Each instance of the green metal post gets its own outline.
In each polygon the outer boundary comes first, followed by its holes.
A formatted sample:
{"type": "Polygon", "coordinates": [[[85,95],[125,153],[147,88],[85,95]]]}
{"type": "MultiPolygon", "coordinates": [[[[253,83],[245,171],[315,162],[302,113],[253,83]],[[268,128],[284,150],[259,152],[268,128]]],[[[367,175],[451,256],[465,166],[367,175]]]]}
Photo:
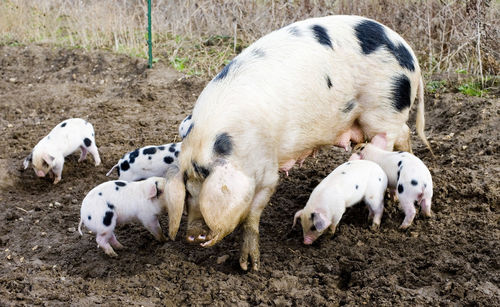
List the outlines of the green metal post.
{"type": "Polygon", "coordinates": [[[151,20],[151,0],[148,0],[148,53],[149,57],[148,66],[150,68],[152,68],[153,57],[152,54],[152,39],[151,20]]]}

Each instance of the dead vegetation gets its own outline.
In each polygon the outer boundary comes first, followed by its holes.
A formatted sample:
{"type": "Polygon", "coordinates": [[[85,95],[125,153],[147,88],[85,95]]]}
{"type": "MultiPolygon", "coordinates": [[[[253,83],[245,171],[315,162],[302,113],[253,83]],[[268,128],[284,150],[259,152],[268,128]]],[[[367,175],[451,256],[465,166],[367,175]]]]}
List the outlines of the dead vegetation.
{"type": "MultiPolygon", "coordinates": [[[[268,0],[188,0],[184,1],[164,0],[154,0],[153,5],[153,39],[155,60],[168,60],[177,70],[193,75],[211,76],[217,73],[226,62],[260,36],[295,21],[311,17],[333,14],[353,14],[367,16],[388,25],[408,40],[417,54],[426,74],[465,72],[484,83],[486,76],[497,76],[500,70],[499,42],[500,20],[499,2],[490,0],[430,0],[426,1],[390,0],[306,0],[302,1],[268,0]]],[[[81,47],[91,49],[105,49],[141,57],[147,57],[146,33],[147,17],[147,1],[105,0],[100,1],[90,0],[83,1],[61,0],[8,0],[0,2],[0,42],[4,44],[48,43],[62,46],[81,47]]]]}

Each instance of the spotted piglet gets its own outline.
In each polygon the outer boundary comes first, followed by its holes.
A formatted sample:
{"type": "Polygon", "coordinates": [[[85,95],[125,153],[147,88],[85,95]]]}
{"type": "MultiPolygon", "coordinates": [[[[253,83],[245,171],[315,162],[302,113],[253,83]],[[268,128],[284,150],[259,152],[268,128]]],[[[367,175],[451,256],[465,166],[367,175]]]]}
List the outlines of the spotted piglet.
{"type": "MultiPolygon", "coordinates": [[[[176,193],[177,187],[169,185],[169,180],[164,178],[156,177],[152,177],[146,180],[137,182],[127,182],[119,180],[106,182],[99,185],[90,191],[83,200],[81,210],[81,217],[78,229],[82,236],[81,227],[83,223],[88,229],[97,234],[96,240],[99,246],[110,256],[117,256],[113,248],[119,249],[123,247],[115,237],[114,230],[117,224],[123,224],[135,220],[140,221],[145,227],[157,240],[162,242],[167,240],[164,235],[158,220],[158,215],[167,210],[169,214],[169,223],[173,222],[177,217],[179,221],[182,214],[182,210],[178,211],[173,210],[169,205],[171,201],[172,197],[176,193]]],[[[175,238],[176,231],[168,234],[172,240],[175,238]]]]}
{"type": "Polygon", "coordinates": [[[179,136],[183,139],[188,135],[191,130],[193,126],[192,120],[192,116],[191,114],[184,118],[183,120],[179,126],[179,136]]]}
{"type": "Polygon", "coordinates": [[[116,169],[120,180],[131,181],[143,180],[155,176],[164,176],[168,169],[174,166],[176,167],[179,153],[180,153],[181,143],[172,143],[159,146],[148,146],[136,149],[124,155],[110,170],[105,176],[109,176],[116,169]]]}
{"type": "Polygon", "coordinates": [[[423,212],[425,216],[431,217],[431,201],[433,193],[433,188],[432,177],[428,169],[420,159],[408,152],[393,152],[384,150],[387,142],[385,134],[378,134],[372,138],[371,142],[360,146],[357,152],[352,155],[350,161],[361,159],[373,161],[380,165],[386,173],[388,177],[388,185],[393,194],[397,192],[397,196],[399,200],[400,206],[405,213],[405,219],[399,228],[406,229],[411,225],[416,214],[416,210],[414,204],[420,204],[423,212]]]}
{"type": "Polygon", "coordinates": [[[304,244],[311,245],[329,227],[333,234],[346,209],[362,201],[367,204],[370,212],[369,218],[373,218],[372,228],[377,229],[380,225],[382,215],[384,206],[384,193],[387,187],[387,177],[382,168],[375,163],[368,161],[359,160],[344,163],[338,167],[323,180],[313,191],[305,207],[296,213],[294,218],[293,227],[295,225],[297,218],[300,218],[303,230],[304,238],[304,244]]]}
{"type": "Polygon", "coordinates": [[[87,152],[91,153],[97,167],[101,161],[95,141],[94,127],[88,121],[78,118],[71,118],[62,122],[52,129],[50,133],[41,140],[37,144],[29,155],[25,159],[23,164],[25,169],[32,163],[36,175],[40,177],[45,177],[49,172],[50,176],[55,175],[54,184],[57,184],[61,179],[64,162],[65,157],[73,153],[79,148],[81,149],[81,155],[79,161],[80,162],[86,158],[87,152]]]}

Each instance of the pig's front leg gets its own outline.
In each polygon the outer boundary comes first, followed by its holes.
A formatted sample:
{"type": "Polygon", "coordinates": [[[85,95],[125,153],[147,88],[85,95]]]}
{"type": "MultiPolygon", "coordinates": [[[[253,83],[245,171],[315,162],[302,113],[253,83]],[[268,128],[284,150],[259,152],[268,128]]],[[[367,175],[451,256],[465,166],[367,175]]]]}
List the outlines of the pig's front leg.
{"type": "Polygon", "coordinates": [[[187,238],[186,238],[188,242],[192,243],[196,243],[203,242],[207,241],[207,235],[209,232],[209,230],[203,219],[200,209],[199,204],[190,197],[187,202],[188,212],[187,238]]]}
{"type": "Polygon", "coordinates": [[[53,184],[57,184],[62,178],[62,172],[63,168],[64,160],[61,162],[56,164],[52,169],[53,174],[55,175],[55,180],[54,178],[53,184]]]}
{"type": "Polygon", "coordinates": [[[243,241],[240,256],[240,266],[245,272],[248,268],[248,258],[250,257],[251,266],[254,270],[258,270],[260,265],[259,235],[259,225],[262,212],[274,191],[276,185],[264,188],[257,193],[256,194],[252,203],[251,211],[243,224],[243,241]]]}
{"type": "Polygon", "coordinates": [[[154,216],[146,221],[145,224],[143,221],[143,224],[148,231],[155,237],[155,239],[161,242],[165,242],[168,240],[167,239],[163,233],[162,229],[159,223],[157,216],[154,216]]]}

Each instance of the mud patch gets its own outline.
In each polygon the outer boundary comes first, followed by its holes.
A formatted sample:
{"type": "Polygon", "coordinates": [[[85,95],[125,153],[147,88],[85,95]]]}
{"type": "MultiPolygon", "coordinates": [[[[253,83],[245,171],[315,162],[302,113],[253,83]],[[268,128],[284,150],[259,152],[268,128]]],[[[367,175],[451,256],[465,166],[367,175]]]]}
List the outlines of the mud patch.
{"type": "MultiPolygon", "coordinates": [[[[499,120],[498,97],[476,98],[447,92],[438,97],[426,97],[426,130],[436,155],[434,160],[416,136],[412,136],[414,151],[430,168],[434,180],[433,219],[426,219],[418,215],[409,231],[397,230],[404,216],[394,203],[387,201],[380,231],[369,231],[368,210],[360,205],[346,212],[333,238],[323,237],[311,246],[303,246],[301,227],[291,228],[294,213],[303,207],[314,187],[349,155],[337,149],[325,150],[315,159],[309,158],[302,168],[292,168],[289,178],[282,176],[278,189],[262,217],[260,229],[262,269],[258,272],[241,272],[238,262],[241,231],[237,231],[209,250],[189,245],[181,239],[186,235],[184,218],[176,241],[160,244],[140,225],[126,225],[117,229],[116,234],[125,249],[119,251],[119,257],[113,260],[96,248],[95,237],[87,233],[80,237],[77,230],[81,200],[95,185],[110,179],[104,175],[125,152],[140,146],[177,141],[177,125],[189,114],[196,99],[208,80],[185,78],[158,63],[153,70],[147,70],[145,61],[108,53],[61,49],[41,46],[15,47],[1,46],[0,51],[0,144],[0,202],[0,302],[4,305],[161,305],[360,305],[364,304],[377,305],[500,305],[500,237],[498,135],[499,120]],[[78,164],[78,153],[66,158],[61,182],[54,186],[49,179],[38,179],[31,168],[23,169],[22,162],[34,145],[58,123],[69,117],[82,117],[93,123],[103,164],[95,168],[91,158],[78,164]]],[[[160,221],[165,231],[169,221],[165,215],[160,221]]]]}

